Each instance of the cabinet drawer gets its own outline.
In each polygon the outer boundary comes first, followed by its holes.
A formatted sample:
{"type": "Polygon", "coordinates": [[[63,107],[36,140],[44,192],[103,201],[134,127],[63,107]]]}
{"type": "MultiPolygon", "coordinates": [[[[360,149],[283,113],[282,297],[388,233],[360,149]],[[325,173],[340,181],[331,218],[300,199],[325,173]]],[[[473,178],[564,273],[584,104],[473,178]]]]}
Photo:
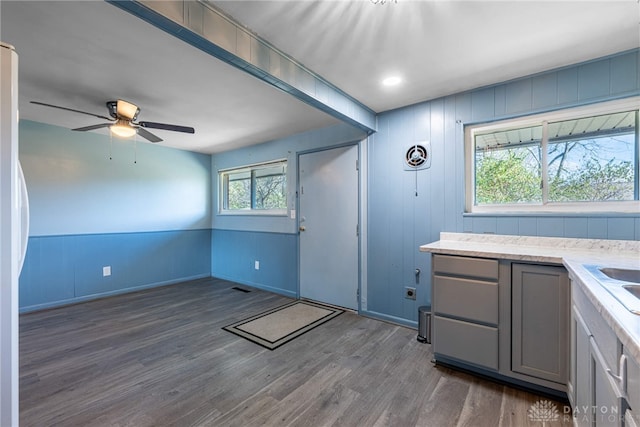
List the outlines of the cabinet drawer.
{"type": "Polygon", "coordinates": [[[497,328],[485,326],[457,320],[445,318],[436,315],[434,318],[434,335],[433,339],[434,347],[434,353],[440,354],[446,356],[494,370],[498,370],[498,332],[497,328]]]}
{"type": "Polygon", "coordinates": [[[435,273],[441,273],[489,279],[494,280],[498,280],[498,261],[493,259],[487,259],[467,257],[444,255],[435,254],[433,257],[433,264],[432,268],[435,273]]]}
{"type": "Polygon", "coordinates": [[[490,282],[468,279],[434,275],[434,292],[433,297],[434,313],[457,317],[494,325],[498,325],[498,284],[494,282],[490,282]]]}

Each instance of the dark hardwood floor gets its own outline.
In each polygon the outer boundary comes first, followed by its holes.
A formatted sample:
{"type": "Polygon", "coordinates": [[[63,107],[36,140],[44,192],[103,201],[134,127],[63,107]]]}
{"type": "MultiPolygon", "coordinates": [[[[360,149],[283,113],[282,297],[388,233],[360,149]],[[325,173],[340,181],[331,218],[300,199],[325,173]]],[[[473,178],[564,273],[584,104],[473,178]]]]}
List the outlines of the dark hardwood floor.
{"type": "MultiPolygon", "coordinates": [[[[535,402],[550,399],[431,364],[431,345],[417,343],[415,330],[347,313],[272,351],[222,330],[223,326],[288,302],[287,298],[257,290],[247,293],[231,289],[237,284],[220,280],[209,279],[168,286],[25,315],[20,317],[20,421],[23,426],[308,426],[542,426],[543,422],[530,419],[527,412],[535,402]]],[[[561,402],[554,402],[560,415],[558,422],[545,422],[545,426],[570,425],[561,402]]]]}

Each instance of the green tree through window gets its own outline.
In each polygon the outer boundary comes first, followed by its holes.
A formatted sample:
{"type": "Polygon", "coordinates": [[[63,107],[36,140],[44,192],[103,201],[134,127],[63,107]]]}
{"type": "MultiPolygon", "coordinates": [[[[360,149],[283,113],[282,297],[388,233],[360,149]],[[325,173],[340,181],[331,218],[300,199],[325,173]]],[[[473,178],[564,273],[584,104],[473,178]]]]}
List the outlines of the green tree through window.
{"type": "Polygon", "coordinates": [[[552,122],[543,121],[538,125],[516,128],[493,126],[491,131],[473,133],[474,173],[473,192],[475,206],[491,205],[546,204],[574,202],[622,202],[638,200],[639,182],[637,174],[639,158],[638,127],[638,110],[625,111],[552,122]]]}
{"type": "Polygon", "coordinates": [[[286,186],[286,161],[278,161],[278,162],[223,171],[219,173],[220,180],[222,184],[221,193],[222,211],[281,211],[287,209],[286,186]]]}

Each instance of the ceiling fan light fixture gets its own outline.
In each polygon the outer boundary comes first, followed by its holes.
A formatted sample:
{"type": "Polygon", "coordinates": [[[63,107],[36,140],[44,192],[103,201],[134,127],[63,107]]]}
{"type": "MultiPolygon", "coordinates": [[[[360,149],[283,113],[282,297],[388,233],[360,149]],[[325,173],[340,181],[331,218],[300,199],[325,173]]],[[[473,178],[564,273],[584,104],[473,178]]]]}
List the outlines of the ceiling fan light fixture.
{"type": "Polygon", "coordinates": [[[128,138],[133,136],[138,132],[135,128],[129,125],[126,121],[122,120],[118,120],[115,124],[111,125],[110,128],[111,133],[121,138],[128,138]]]}
{"type": "Polygon", "coordinates": [[[119,99],[117,102],[117,108],[116,106],[117,116],[126,118],[130,120],[135,120],[139,112],[139,108],[135,104],[119,99]]]}

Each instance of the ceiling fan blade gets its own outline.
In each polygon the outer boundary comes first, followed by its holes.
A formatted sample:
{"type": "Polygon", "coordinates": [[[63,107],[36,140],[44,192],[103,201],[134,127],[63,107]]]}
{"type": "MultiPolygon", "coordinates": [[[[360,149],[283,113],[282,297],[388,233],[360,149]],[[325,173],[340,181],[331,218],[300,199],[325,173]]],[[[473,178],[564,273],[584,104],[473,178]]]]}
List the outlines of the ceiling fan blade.
{"type": "Polygon", "coordinates": [[[163,140],[152,133],[141,127],[138,127],[137,130],[138,134],[149,141],[153,143],[155,143],[163,141],[163,140]]]}
{"type": "Polygon", "coordinates": [[[32,105],[33,104],[50,107],[78,113],[87,115],[102,119],[108,120],[111,121],[115,121],[112,118],[87,112],[69,108],[65,107],[58,106],[41,102],[37,101],[31,101],[32,105]]]}
{"type": "Polygon", "coordinates": [[[146,121],[142,121],[136,124],[145,128],[149,128],[165,130],[180,132],[194,134],[195,132],[194,128],[190,127],[161,123],[151,122],[146,121]]]}
{"type": "Polygon", "coordinates": [[[88,131],[106,127],[108,127],[112,126],[112,123],[102,123],[104,124],[100,124],[83,127],[71,129],[73,131],[88,131]]]}

